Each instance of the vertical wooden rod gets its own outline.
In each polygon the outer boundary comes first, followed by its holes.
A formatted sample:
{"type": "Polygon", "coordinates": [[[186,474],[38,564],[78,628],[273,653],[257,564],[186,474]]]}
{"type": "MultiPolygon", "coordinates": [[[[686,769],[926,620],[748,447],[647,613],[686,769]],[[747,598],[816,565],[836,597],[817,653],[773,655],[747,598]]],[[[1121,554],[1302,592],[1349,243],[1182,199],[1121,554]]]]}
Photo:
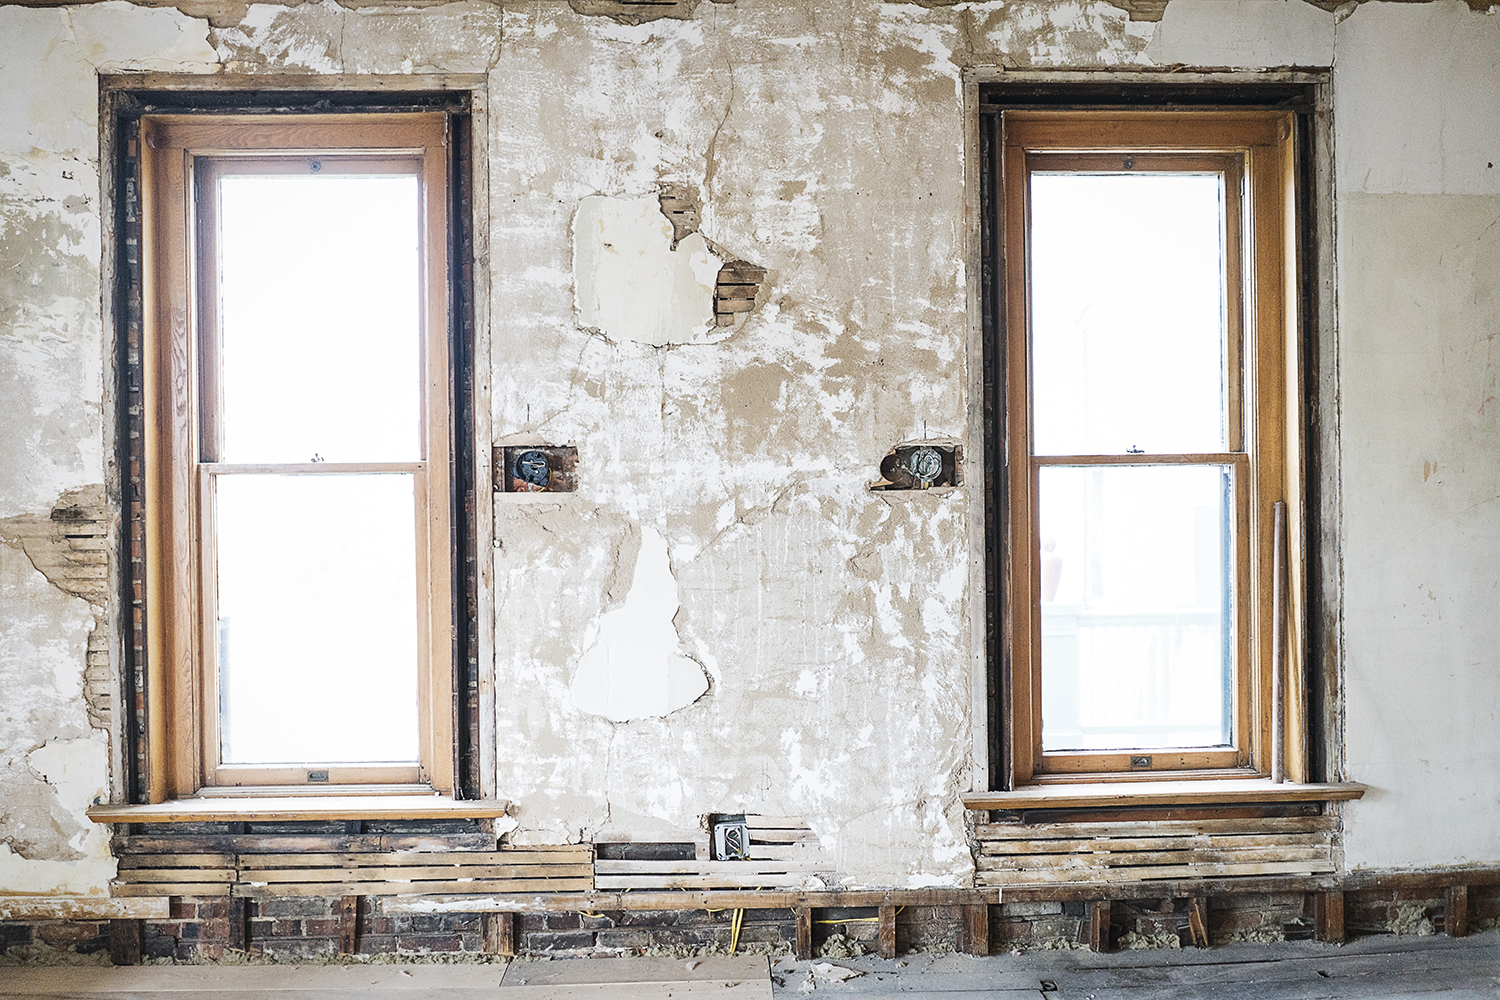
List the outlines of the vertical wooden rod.
{"type": "Polygon", "coordinates": [[[1272,673],[1271,782],[1282,783],[1285,778],[1285,649],[1287,622],[1287,595],[1286,504],[1278,500],[1274,506],[1273,547],[1273,631],[1271,639],[1272,657],[1272,673]]]}

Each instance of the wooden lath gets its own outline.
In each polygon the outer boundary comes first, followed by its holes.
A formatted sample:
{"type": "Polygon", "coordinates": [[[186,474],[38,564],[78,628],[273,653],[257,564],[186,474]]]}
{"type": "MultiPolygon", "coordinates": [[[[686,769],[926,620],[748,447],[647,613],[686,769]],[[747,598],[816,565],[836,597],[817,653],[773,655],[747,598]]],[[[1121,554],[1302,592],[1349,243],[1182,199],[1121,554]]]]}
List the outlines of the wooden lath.
{"type": "Polygon", "coordinates": [[[1312,875],[1333,872],[1332,836],[1337,820],[1324,816],[1290,816],[1259,818],[1039,824],[980,824],[975,827],[977,885],[988,886],[1069,883],[1110,883],[1281,875],[1312,875]]]}
{"type": "Polygon", "coordinates": [[[631,860],[599,859],[594,862],[594,882],[597,890],[693,889],[791,889],[815,886],[832,878],[832,865],[823,853],[815,835],[800,818],[747,814],[745,818],[748,835],[749,860],[712,861],[703,855],[691,860],[631,860]]]}
{"type": "Polygon", "coordinates": [[[407,838],[371,836],[189,836],[180,838],[120,838],[116,846],[136,849],[120,851],[119,873],[112,889],[116,896],[230,896],[235,897],[404,895],[536,892],[586,892],[593,889],[592,849],[586,845],[493,848],[494,837],[488,838],[488,850],[462,849],[438,836],[407,838]],[[241,850],[191,854],[187,849],[226,840],[241,850]],[[385,840],[419,843],[408,849],[387,849],[385,840]]]}

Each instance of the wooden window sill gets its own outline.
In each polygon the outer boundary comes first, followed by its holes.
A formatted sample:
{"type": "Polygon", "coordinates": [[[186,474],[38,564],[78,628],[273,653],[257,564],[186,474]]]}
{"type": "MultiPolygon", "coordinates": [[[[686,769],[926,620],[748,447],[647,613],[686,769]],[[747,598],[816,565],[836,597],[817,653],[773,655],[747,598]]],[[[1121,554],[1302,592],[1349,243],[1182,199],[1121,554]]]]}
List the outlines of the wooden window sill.
{"type": "Polygon", "coordinates": [[[975,792],[964,796],[965,808],[972,810],[1012,810],[1157,805],[1173,805],[1336,801],[1358,799],[1364,794],[1366,786],[1352,782],[1311,784],[1273,783],[1266,779],[1213,779],[1203,780],[1129,782],[1125,781],[1035,785],[1006,792],[975,792]]]}
{"type": "Polygon", "coordinates": [[[305,795],[222,797],[192,797],[155,804],[109,804],[92,806],[87,811],[88,818],[98,823],[247,822],[337,820],[386,820],[474,818],[494,818],[504,815],[509,804],[506,800],[462,801],[435,795],[347,795],[305,795]]]}

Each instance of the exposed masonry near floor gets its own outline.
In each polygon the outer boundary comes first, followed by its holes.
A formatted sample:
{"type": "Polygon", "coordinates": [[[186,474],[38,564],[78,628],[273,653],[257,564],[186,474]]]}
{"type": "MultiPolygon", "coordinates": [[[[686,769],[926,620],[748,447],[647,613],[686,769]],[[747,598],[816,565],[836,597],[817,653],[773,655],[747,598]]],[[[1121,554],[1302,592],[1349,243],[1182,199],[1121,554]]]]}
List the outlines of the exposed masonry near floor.
{"type": "MultiPolygon", "coordinates": [[[[62,912],[0,906],[0,947],[8,961],[62,960],[52,952],[71,952],[128,965],[146,959],[213,962],[233,953],[278,960],[381,954],[624,955],[652,948],[695,953],[741,950],[837,957],[929,950],[990,954],[1019,949],[1141,949],[1306,939],[1340,941],[1351,935],[1447,933],[1456,936],[1500,926],[1500,869],[1436,873],[1235,875],[1215,869],[1217,877],[1145,879],[1128,863],[1122,879],[1092,868],[1077,881],[1008,882],[996,889],[851,890],[840,888],[811,831],[794,817],[719,817],[746,826],[747,862],[714,861],[715,841],[510,846],[486,820],[138,824],[121,827],[112,844],[121,869],[112,889],[115,919],[54,919],[62,912]]],[[[1268,831],[1321,840],[1323,823],[1310,833],[1281,830],[1322,816],[1257,817],[1260,834],[1228,834],[1212,824],[1245,825],[1242,819],[1209,820],[1205,837],[1262,836],[1268,831]]],[[[1048,824],[1031,824],[1033,845],[1047,842],[1048,824]]],[[[1159,852],[1203,850],[1192,844],[1159,852]]],[[[978,849],[1001,841],[981,836],[978,849]]]]}
{"type": "MultiPolygon", "coordinates": [[[[226,897],[174,897],[165,919],[112,922],[131,926],[128,935],[107,921],[0,921],[0,961],[65,961],[57,952],[117,960],[215,961],[237,952],[263,959],[333,958],[339,955],[493,953],[504,936],[516,954],[531,956],[630,955],[650,948],[693,954],[728,951],[732,940],[741,952],[794,953],[797,946],[797,911],[790,908],[744,909],[735,935],[735,909],[619,910],[519,914],[507,934],[496,934],[497,915],[470,913],[415,914],[391,912],[386,899],[368,896],[357,905],[352,928],[339,897],[310,896],[249,900],[226,897]]],[[[1208,945],[1307,939],[1315,937],[1314,895],[1299,891],[1210,896],[1198,903],[1208,945]]],[[[1082,901],[1011,902],[988,906],[989,953],[1090,948],[1095,905],[1082,901]]],[[[1348,935],[1449,933],[1449,900],[1429,888],[1359,890],[1345,894],[1348,935]]],[[[1192,899],[1144,899],[1112,902],[1103,929],[1106,950],[1191,947],[1194,942],[1192,899]]],[[[812,954],[834,958],[881,951],[881,921],[877,907],[831,907],[812,910],[812,954]]],[[[905,906],[894,918],[894,953],[952,950],[962,934],[962,906],[905,906]]],[[[1500,885],[1471,889],[1466,898],[1468,930],[1486,930],[1500,925],[1500,885]]]]}

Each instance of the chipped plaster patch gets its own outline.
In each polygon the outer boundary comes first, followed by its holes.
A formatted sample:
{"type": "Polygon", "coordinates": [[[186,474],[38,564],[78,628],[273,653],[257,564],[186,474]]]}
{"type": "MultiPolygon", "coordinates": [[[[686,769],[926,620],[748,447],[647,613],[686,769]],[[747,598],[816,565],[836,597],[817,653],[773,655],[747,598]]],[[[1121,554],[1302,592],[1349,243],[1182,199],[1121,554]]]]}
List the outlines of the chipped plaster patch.
{"type": "Polygon", "coordinates": [[[1289,3],[1284,0],[1173,0],[1163,15],[1154,38],[1146,51],[1152,61],[1165,65],[1229,66],[1251,68],[1294,66],[1304,67],[1329,66],[1333,61],[1335,22],[1328,14],[1306,3],[1289,3]]]}
{"type": "Polygon", "coordinates": [[[18,547],[0,542],[0,693],[0,849],[0,887],[9,892],[102,893],[114,869],[105,829],[89,821],[83,812],[89,803],[104,793],[109,771],[107,735],[90,727],[83,696],[84,661],[88,634],[95,621],[87,602],[51,586],[18,547]]]}
{"type": "Polygon", "coordinates": [[[667,715],[692,703],[708,691],[708,680],[700,664],[681,652],[681,641],[673,621],[680,605],[665,539],[654,528],[643,526],[631,587],[622,606],[600,617],[596,642],[583,654],[571,685],[572,703],[582,710],[620,722],[667,715]]]}
{"type": "Polygon", "coordinates": [[[714,331],[713,294],[722,259],[711,251],[701,234],[688,235],[672,247],[673,227],[663,215],[657,197],[623,198],[595,195],[582,199],[574,221],[574,268],[576,304],[581,326],[597,329],[611,341],[633,341],[657,347],[703,341],[714,331]]]}

